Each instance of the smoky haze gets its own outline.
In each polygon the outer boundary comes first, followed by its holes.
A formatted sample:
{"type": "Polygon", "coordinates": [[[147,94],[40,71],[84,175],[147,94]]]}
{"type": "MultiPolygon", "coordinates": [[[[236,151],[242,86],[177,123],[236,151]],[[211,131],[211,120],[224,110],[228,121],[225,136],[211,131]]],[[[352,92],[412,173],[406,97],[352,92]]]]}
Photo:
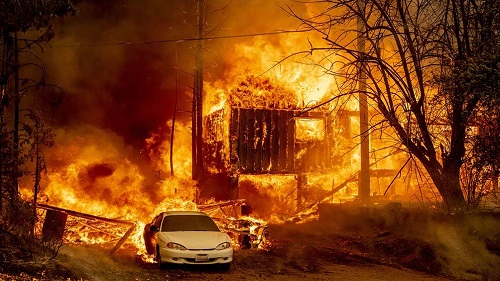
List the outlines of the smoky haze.
{"type": "MultiPolygon", "coordinates": [[[[75,204],[58,195],[61,190],[66,189],[81,201],[107,203],[109,207],[127,205],[140,208],[157,204],[172,194],[190,200],[192,183],[188,181],[191,172],[190,139],[191,104],[196,40],[188,40],[196,37],[196,1],[152,0],[73,0],[78,15],[64,18],[55,22],[55,37],[41,55],[48,72],[48,80],[62,88],[63,95],[53,94],[44,106],[56,134],[55,146],[46,151],[47,171],[42,191],[50,204],[83,212],[83,204],[75,204]],[[165,180],[170,174],[169,147],[176,95],[178,99],[176,119],[174,150],[175,176],[185,180],[180,184],[168,184],[165,180]]],[[[246,44],[251,45],[254,40],[261,40],[265,46],[281,46],[283,37],[275,36],[248,36],[229,38],[233,35],[245,35],[295,29],[298,24],[280,9],[281,2],[257,1],[233,1],[211,0],[207,2],[207,18],[205,26],[205,37],[227,37],[223,39],[204,40],[204,80],[208,82],[231,80],[229,74],[235,66],[249,63],[248,59],[242,63],[236,53],[246,44]]],[[[275,61],[269,61],[269,66],[282,58],[283,54],[277,54],[275,61]]],[[[136,209],[130,213],[142,213],[136,209]]]]}
{"type": "MultiPolygon", "coordinates": [[[[52,110],[53,125],[67,127],[83,123],[111,130],[124,138],[125,142],[139,148],[144,145],[144,139],[172,118],[176,93],[179,101],[177,118],[188,121],[190,117],[195,41],[159,43],[143,43],[147,42],[189,38],[196,38],[196,1],[124,0],[102,1],[82,1],[73,1],[78,11],[77,16],[65,18],[56,23],[56,37],[50,44],[54,47],[45,49],[44,57],[49,73],[49,79],[61,86],[64,91],[61,103],[52,110]]],[[[273,1],[207,1],[207,11],[206,36],[210,37],[291,29],[296,25],[273,1]]],[[[251,38],[205,40],[205,62],[204,77],[206,81],[221,79],[228,68],[235,63],[230,54],[235,45],[251,38]]],[[[269,37],[269,43],[273,45],[273,39],[269,37]]]]}
{"type": "MultiPolygon", "coordinates": [[[[47,54],[50,58],[47,62],[50,78],[57,80],[64,91],[61,105],[54,110],[54,120],[56,125],[68,127],[76,124],[85,123],[112,130],[124,138],[127,143],[139,146],[149,133],[164,124],[167,118],[171,118],[173,111],[173,99],[175,95],[175,59],[178,52],[178,63],[181,68],[191,65],[191,44],[135,44],[131,45],[113,44],[119,42],[139,42],[180,37],[184,28],[183,13],[183,5],[172,6],[180,1],[168,1],[171,7],[161,7],[162,1],[76,1],[75,5],[79,11],[78,16],[66,18],[56,26],[56,39],[51,43],[54,47],[47,50],[47,54]]],[[[186,87],[189,83],[189,76],[180,74],[179,101],[187,100],[186,87]]],[[[181,104],[181,109],[186,107],[181,104]]]]}

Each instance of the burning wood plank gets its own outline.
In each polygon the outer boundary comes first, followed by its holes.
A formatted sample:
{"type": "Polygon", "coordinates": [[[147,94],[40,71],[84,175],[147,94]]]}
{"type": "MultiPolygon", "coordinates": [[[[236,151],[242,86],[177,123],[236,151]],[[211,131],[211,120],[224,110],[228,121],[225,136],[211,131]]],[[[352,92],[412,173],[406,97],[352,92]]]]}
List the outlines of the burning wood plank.
{"type": "Polygon", "coordinates": [[[37,206],[42,209],[49,210],[53,210],[62,212],[68,214],[68,215],[83,218],[93,220],[98,220],[102,221],[128,225],[134,225],[135,223],[131,221],[116,219],[102,217],[88,214],[71,210],[61,208],[53,206],[42,204],[38,204],[37,206]]]}
{"type": "Polygon", "coordinates": [[[111,255],[115,253],[123,244],[127,239],[133,232],[136,228],[136,225],[132,225],[123,236],[115,245],[109,253],[111,255]]]}
{"type": "MultiPolygon", "coordinates": [[[[38,208],[48,210],[46,211],[58,212],[67,215],[88,220],[122,225],[129,226],[127,232],[122,236],[109,253],[111,255],[115,253],[123,244],[130,236],[138,225],[134,222],[125,220],[108,218],[99,216],[92,215],[84,213],[52,206],[43,204],[38,204],[38,208]]],[[[87,224],[83,224],[90,228],[102,231],[99,227],[87,224]]],[[[61,227],[66,228],[66,220],[61,227]]],[[[120,236],[113,233],[112,235],[115,236],[120,237],[120,236]]]]}

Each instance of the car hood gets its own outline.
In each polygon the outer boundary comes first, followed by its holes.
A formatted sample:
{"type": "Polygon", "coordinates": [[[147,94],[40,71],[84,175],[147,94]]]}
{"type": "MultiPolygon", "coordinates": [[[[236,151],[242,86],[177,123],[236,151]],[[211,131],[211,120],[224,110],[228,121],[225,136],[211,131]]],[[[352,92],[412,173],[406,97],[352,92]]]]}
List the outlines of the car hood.
{"type": "Polygon", "coordinates": [[[224,242],[230,242],[229,238],[226,234],[222,232],[208,231],[180,231],[178,232],[160,232],[159,238],[166,243],[171,242],[179,244],[189,249],[214,249],[220,244],[224,242]]]}

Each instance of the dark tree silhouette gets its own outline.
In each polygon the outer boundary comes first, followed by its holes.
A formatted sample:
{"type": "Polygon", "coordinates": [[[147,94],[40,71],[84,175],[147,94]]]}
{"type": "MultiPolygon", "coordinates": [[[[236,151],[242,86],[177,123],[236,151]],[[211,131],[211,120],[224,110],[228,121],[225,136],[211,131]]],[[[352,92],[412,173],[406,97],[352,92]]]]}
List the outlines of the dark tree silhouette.
{"type": "Polygon", "coordinates": [[[447,207],[451,210],[464,209],[466,202],[460,181],[460,174],[468,148],[472,145],[471,130],[475,125],[482,108],[498,98],[499,46],[500,1],[494,0],[334,0],[330,1],[297,1],[308,2],[310,12],[307,16],[299,14],[290,6],[282,7],[285,11],[299,20],[302,28],[309,28],[321,34],[327,46],[311,46],[310,52],[324,52],[324,58],[316,64],[324,68],[325,72],[344,80],[340,92],[367,95],[371,105],[384,121],[376,126],[391,128],[401,143],[421,164],[429,175],[447,207]],[[361,77],[366,77],[367,90],[360,94],[357,85],[361,77]],[[473,83],[464,85],[465,72],[474,75],[473,83]],[[365,46],[362,50],[358,48],[357,40],[364,37],[365,46]]]}
{"type": "MultiPolygon", "coordinates": [[[[42,61],[34,51],[35,47],[42,50],[55,35],[53,27],[50,22],[52,18],[59,17],[76,13],[69,0],[32,1],[28,0],[0,0],[0,49],[2,53],[0,73],[0,127],[1,131],[0,152],[0,214],[4,215],[5,198],[14,218],[21,209],[16,207],[20,201],[18,190],[19,179],[25,175],[34,174],[34,195],[33,213],[36,213],[36,196],[39,190],[40,175],[44,168],[43,156],[41,146],[51,144],[51,134],[43,123],[38,111],[34,109],[23,109],[21,104],[24,97],[41,89],[46,89],[50,86],[53,90],[57,91],[61,90],[47,83],[46,72],[42,61]],[[26,165],[29,161],[35,163],[34,171],[29,171],[26,165]],[[29,112],[24,116],[20,115],[22,111],[29,112]]],[[[33,225],[34,218],[27,223],[33,225]]]]}

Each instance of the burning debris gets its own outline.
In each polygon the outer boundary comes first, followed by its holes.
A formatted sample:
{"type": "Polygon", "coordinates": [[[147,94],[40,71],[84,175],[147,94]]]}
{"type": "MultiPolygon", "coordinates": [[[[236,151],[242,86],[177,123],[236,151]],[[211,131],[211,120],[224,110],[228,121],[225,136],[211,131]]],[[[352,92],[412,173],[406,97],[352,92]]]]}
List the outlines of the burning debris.
{"type": "MultiPolygon", "coordinates": [[[[87,244],[115,243],[109,254],[114,254],[124,244],[128,242],[136,246],[139,254],[147,261],[154,261],[145,254],[144,242],[142,239],[142,231],[144,223],[93,215],[43,204],[39,204],[38,207],[45,211],[45,219],[43,225],[43,235],[55,240],[62,240],[66,243],[87,244]]],[[[266,240],[267,235],[266,230],[268,226],[266,222],[246,216],[241,216],[241,209],[245,204],[245,200],[237,200],[201,205],[197,205],[199,210],[205,212],[214,219],[222,231],[228,233],[233,240],[236,249],[265,249],[267,241],[266,240]]]]}
{"type": "Polygon", "coordinates": [[[266,249],[266,243],[268,223],[262,220],[256,219],[245,215],[244,208],[245,210],[245,200],[233,200],[217,203],[198,206],[199,210],[209,214],[218,224],[222,231],[229,233],[238,249],[266,249]]]}
{"type": "Polygon", "coordinates": [[[118,219],[114,219],[105,217],[92,215],[56,207],[43,204],[39,204],[38,208],[46,210],[45,218],[42,233],[50,236],[54,239],[64,239],[67,243],[90,244],[97,244],[107,242],[117,241],[110,254],[115,253],[135,231],[138,227],[137,223],[130,221],[118,219]],[[45,230],[50,230],[50,232],[45,232],[45,230]]]}

